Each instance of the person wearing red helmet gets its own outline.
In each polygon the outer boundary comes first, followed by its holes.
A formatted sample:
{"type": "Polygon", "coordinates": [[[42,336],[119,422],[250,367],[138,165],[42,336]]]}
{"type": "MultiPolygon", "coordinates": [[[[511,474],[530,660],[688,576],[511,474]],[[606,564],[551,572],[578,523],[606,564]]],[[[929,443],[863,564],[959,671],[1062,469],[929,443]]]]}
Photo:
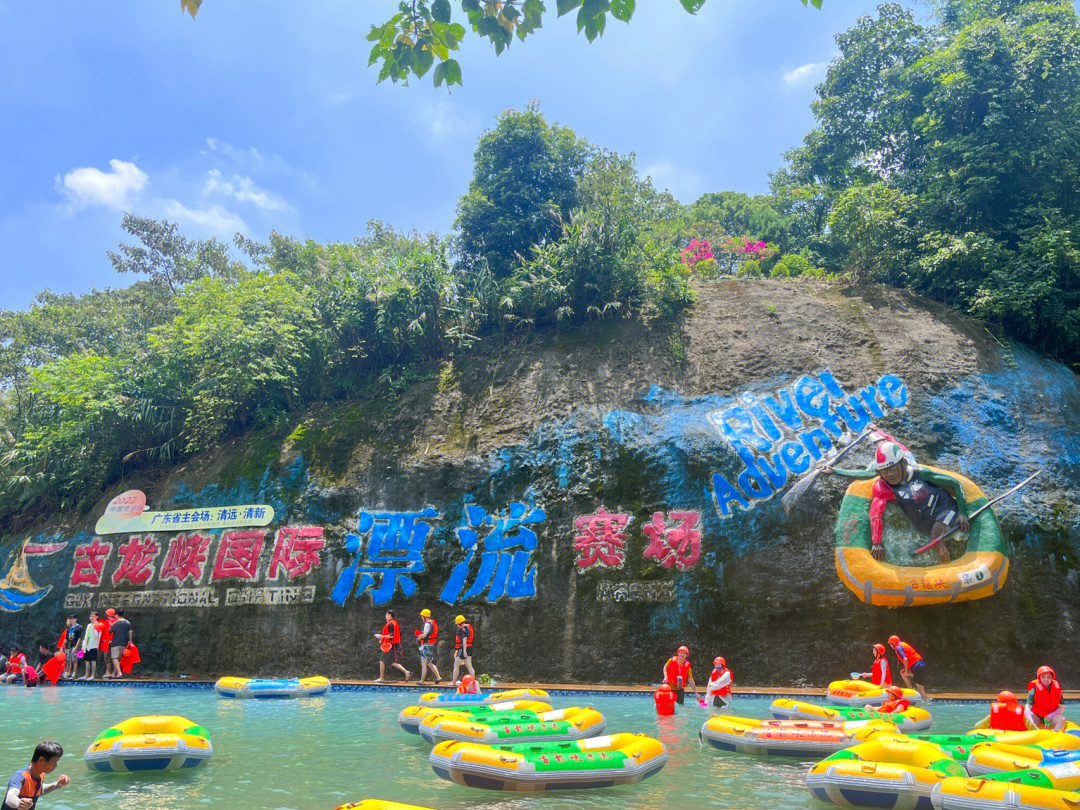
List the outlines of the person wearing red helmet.
{"type": "Polygon", "coordinates": [[[901,713],[910,708],[910,702],[903,697],[903,692],[901,688],[894,685],[886,686],[885,692],[890,696],[888,700],[879,707],[875,707],[871,705],[866,705],[865,709],[869,711],[877,711],[881,713],[901,713]]]}
{"type": "Polygon", "coordinates": [[[1044,665],[1038,669],[1036,679],[1029,682],[1027,699],[1025,705],[1025,717],[1039,729],[1051,728],[1056,731],[1063,731],[1065,726],[1064,707],[1062,703],[1062,689],[1052,668],[1044,665]]]}
{"type": "Polygon", "coordinates": [[[900,640],[898,636],[893,635],[888,638],[888,643],[892,648],[897,657],[901,676],[908,688],[915,688],[925,703],[928,699],[925,689],[927,681],[927,669],[925,659],[909,644],[900,640]]]}
{"type": "Polygon", "coordinates": [[[731,672],[726,666],[726,660],[719,656],[714,659],[714,667],[706,687],[706,705],[715,709],[725,709],[731,706],[732,700],[732,685],[733,677],[731,672]]]}
{"type": "Polygon", "coordinates": [[[910,452],[896,441],[884,441],[876,448],[874,461],[869,469],[857,470],[834,468],[827,465],[821,469],[822,473],[858,479],[874,479],[869,513],[871,529],[872,556],[881,562],[886,556],[883,540],[883,518],[888,502],[896,503],[916,530],[930,537],[931,543],[927,548],[934,547],[940,563],[948,563],[951,558],[940,538],[955,527],[966,533],[970,527],[966,514],[967,506],[962,483],[952,476],[926,468],[914,463],[910,452]]]}
{"type": "Polygon", "coordinates": [[[479,694],[481,693],[479,685],[475,678],[471,675],[467,674],[461,679],[461,681],[457,688],[457,694],[479,694]]]}
{"type": "Polygon", "coordinates": [[[1006,690],[999,693],[995,702],[991,704],[990,713],[977,724],[975,728],[986,728],[1003,731],[1022,731],[1035,729],[1034,724],[1028,721],[1025,715],[1024,707],[1018,703],[1014,693],[1006,690]]]}
{"type": "Polygon", "coordinates": [[[663,669],[662,682],[668,684],[675,693],[677,703],[683,706],[685,697],[685,690],[687,686],[693,689],[695,695],[700,701],[700,694],[692,676],[691,664],[688,659],[689,649],[685,646],[679,646],[676,655],[667,661],[663,669]]]}
{"type": "Polygon", "coordinates": [[[881,687],[892,685],[891,672],[888,660],[886,656],[886,649],[884,645],[877,643],[872,648],[875,658],[870,672],[860,673],[856,673],[860,678],[869,679],[873,685],[881,687]]]}

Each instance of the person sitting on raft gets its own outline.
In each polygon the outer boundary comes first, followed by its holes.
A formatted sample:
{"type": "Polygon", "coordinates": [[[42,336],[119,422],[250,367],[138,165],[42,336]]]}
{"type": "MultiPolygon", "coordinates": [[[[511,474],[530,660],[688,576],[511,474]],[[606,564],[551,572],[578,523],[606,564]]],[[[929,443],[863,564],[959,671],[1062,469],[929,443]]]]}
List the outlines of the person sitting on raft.
{"type": "Polygon", "coordinates": [[[688,685],[693,689],[695,696],[700,700],[700,694],[692,676],[691,664],[688,659],[689,649],[685,646],[680,646],[675,657],[670,658],[666,663],[663,669],[662,682],[668,684],[676,694],[676,700],[679,705],[684,705],[685,689],[688,685]]]}
{"type": "Polygon", "coordinates": [[[903,692],[901,688],[894,685],[886,686],[885,692],[891,697],[879,707],[875,707],[869,704],[864,707],[867,711],[876,711],[880,713],[901,713],[910,708],[910,702],[903,697],[903,692]]]}
{"type": "Polygon", "coordinates": [[[990,713],[977,724],[975,728],[986,728],[1003,731],[1016,731],[1035,730],[1035,725],[1026,719],[1024,707],[1019,704],[1014,693],[1006,690],[999,693],[996,701],[991,706],[990,713]]]}
{"type": "Polygon", "coordinates": [[[1062,703],[1062,691],[1054,670],[1048,666],[1041,666],[1037,672],[1037,678],[1028,684],[1029,689],[1025,706],[1025,717],[1038,729],[1051,728],[1056,731],[1063,731],[1065,726],[1064,707],[1062,703]]]}
{"type": "Polygon", "coordinates": [[[884,687],[892,684],[890,665],[886,656],[886,647],[879,643],[873,645],[873,650],[875,657],[871,672],[861,673],[853,673],[853,677],[856,676],[863,679],[869,679],[872,684],[879,687],[884,687]]]}
{"type": "Polygon", "coordinates": [[[731,671],[727,669],[725,658],[717,656],[714,660],[714,668],[706,687],[706,705],[712,708],[723,709],[730,707],[732,700],[732,685],[733,677],[731,671]]]}
{"type": "Polygon", "coordinates": [[[479,685],[475,678],[471,675],[465,675],[458,686],[457,691],[458,694],[480,694],[481,692],[479,685]]]}
{"type": "Polygon", "coordinates": [[[940,563],[948,563],[951,557],[939,539],[955,527],[966,533],[970,527],[966,514],[967,506],[961,482],[952,476],[927,469],[909,461],[910,454],[897,442],[884,442],[877,447],[874,464],[866,470],[849,470],[824,466],[820,472],[858,479],[874,479],[870,509],[872,555],[875,560],[884,560],[886,555],[883,543],[883,517],[887,504],[896,501],[916,530],[932,539],[929,547],[935,548],[940,563]]]}

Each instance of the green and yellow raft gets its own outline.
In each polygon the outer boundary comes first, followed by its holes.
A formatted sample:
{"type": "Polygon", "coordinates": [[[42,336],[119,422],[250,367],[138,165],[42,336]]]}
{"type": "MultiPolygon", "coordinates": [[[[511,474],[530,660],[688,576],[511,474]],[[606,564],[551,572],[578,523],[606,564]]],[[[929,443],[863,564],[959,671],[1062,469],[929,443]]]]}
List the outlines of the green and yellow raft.
{"type": "Polygon", "coordinates": [[[462,786],[518,792],[597,788],[636,783],[655,774],[665,766],[668,756],[665,746],[656,739],[642,735],[624,733],[569,742],[536,744],[492,745],[453,741],[442,742],[435,746],[429,760],[437,775],[462,786]]]}
{"type": "MultiPolygon", "coordinates": [[[[987,509],[972,521],[965,554],[952,562],[924,567],[891,564],[875,560],[871,554],[871,534],[869,514],[874,479],[855,480],[848,488],[841,504],[835,532],[835,562],[838,575],[845,585],[865,603],[888,607],[915,606],[980,599],[994,594],[1004,586],[1009,568],[1006,546],[992,509],[987,509]]],[[[949,475],[962,482],[969,513],[986,503],[989,499],[975,483],[957,473],[925,467],[949,475]]],[[[887,509],[897,508],[891,503],[887,509]]]]}

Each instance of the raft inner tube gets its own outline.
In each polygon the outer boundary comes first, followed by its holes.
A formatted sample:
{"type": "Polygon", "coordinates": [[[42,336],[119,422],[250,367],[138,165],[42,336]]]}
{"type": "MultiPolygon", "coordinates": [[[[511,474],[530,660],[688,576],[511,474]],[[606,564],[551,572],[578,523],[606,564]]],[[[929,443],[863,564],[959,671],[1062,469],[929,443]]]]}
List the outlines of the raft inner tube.
{"type": "Polygon", "coordinates": [[[525,742],[559,742],[585,739],[602,734],[606,726],[605,718],[601,713],[590,707],[568,707],[541,713],[529,712],[494,713],[486,717],[460,717],[440,713],[424,718],[419,727],[420,735],[430,743],[435,744],[449,740],[490,744],[525,742]]]}
{"type": "Polygon", "coordinates": [[[101,732],[84,752],[84,759],[89,769],[104,772],[170,771],[197,767],[206,763],[214,754],[207,729],[181,716],[152,715],[130,718],[101,732]]]}
{"type": "Polygon", "coordinates": [[[299,679],[254,679],[234,677],[222,677],[215,684],[215,691],[223,697],[236,698],[261,699],[308,697],[320,696],[330,692],[331,684],[328,678],[321,676],[313,676],[299,679]]]}
{"type": "MultiPolygon", "coordinates": [[[[884,687],[878,686],[866,681],[851,679],[830,682],[827,691],[827,699],[831,705],[863,707],[869,703],[883,703],[890,698],[884,687]]],[[[910,703],[914,704],[922,702],[922,697],[917,690],[901,687],[902,697],[910,703]]]]}
{"type": "Polygon", "coordinates": [[[765,720],[719,715],[705,721],[699,733],[700,740],[719,750],[763,756],[779,756],[812,759],[839,751],[880,734],[896,735],[897,731],[895,724],[881,721],[838,722],[803,720],[765,720]]]}
{"type": "Polygon", "coordinates": [[[461,707],[497,703],[510,700],[536,700],[548,703],[549,695],[545,690],[533,688],[509,690],[484,694],[461,694],[453,692],[429,692],[422,695],[418,701],[420,706],[436,708],[443,707],[461,707]]]}

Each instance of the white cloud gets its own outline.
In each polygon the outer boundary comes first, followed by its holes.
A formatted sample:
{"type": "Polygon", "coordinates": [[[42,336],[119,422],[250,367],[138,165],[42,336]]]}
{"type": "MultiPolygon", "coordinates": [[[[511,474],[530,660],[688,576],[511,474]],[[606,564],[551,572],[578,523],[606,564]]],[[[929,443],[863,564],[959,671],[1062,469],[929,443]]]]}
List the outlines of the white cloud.
{"type": "Polygon", "coordinates": [[[148,175],[132,163],[113,159],[109,161],[111,172],[105,172],[93,167],[82,167],[71,170],[61,178],[57,176],[57,184],[73,206],[80,207],[98,205],[120,210],[129,206],[130,198],[139,194],[149,181],[148,175]]]}
{"type": "Polygon", "coordinates": [[[783,81],[786,87],[792,88],[820,80],[824,76],[827,66],[827,62],[815,62],[802,65],[788,72],[783,75],[783,81]]]}
{"type": "Polygon", "coordinates": [[[207,234],[230,238],[237,232],[247,233],[249,229],[242,218],[218,205],[212,205],[208,208],[189,208],[176,199],[165,200],[163,211],[165,218],[183,225],[189,225],[207,234]]]}
{"type": "Polygon", "coordinates": [[[202,194],[206,196],[217,193],[232,197],[239,201],[250,203],[261,209],[273,211],[287,210],[289,207],[285,201],[277,195],[259,188],[249,176],[234,175],[228,180],[224,179],[222,173],[216,169],[208,171],[202,194]]]}
{"type": "Polygon", "coordinates": [[[652,179],[654,185],[657,189],[670,191],[676,198],[685,203],[691,202],[699,197],[704,191],[705,182],[702,177],[692,170],[677,164],[669,160],[662,160],[644,167],[643,174],[652,179]]]}

